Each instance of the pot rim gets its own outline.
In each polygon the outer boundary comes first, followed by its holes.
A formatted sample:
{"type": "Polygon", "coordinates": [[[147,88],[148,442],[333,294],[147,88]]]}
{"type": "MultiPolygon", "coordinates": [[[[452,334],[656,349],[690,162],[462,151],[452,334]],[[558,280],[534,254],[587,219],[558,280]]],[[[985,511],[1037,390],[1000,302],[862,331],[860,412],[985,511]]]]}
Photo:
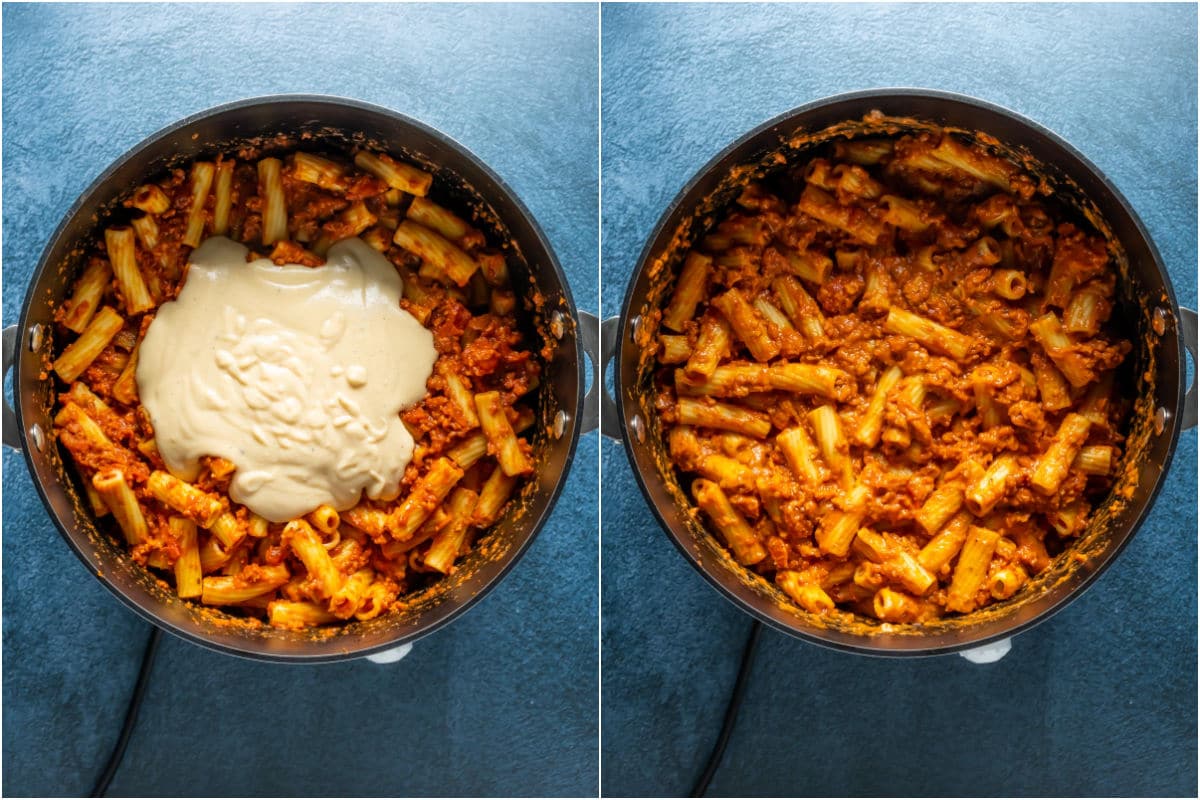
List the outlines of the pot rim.
{"type": "MultiPolygon", "coordinates": [[[[837,641],[826,637],[822,628],[784,624],[736,595],[696,560],[670,526],[662,509],[653,501],[647,476],[639,469],[625,408],[626,390],[622,383],[622,368],[629,348],[634,346],[629,335],[636,285],[657,251],[656,242],[664,234],[672,218],[696,186],[742,146],[776,128],[783,128],[811,113],[841,103],[902,100],[906,98],[938,101],[979,110],[1008,119],[1051,143],[1095,178],[1132,222],[1139,238],[1143,240],[1161,279],[1173,320],[1179,368],[1187,373],[1183,339],[1178,328],[1180,310],[1171,280],[1160,253],[1142,220],[1122,193],[1095,164],[1053,131],[1004,106],[960,93],[913,87],[869,89],[831,95],[801,105],[777,115],[736,137],[693,174],[666,207],[646,240],[626,288],[617,328],[617,368],[614,373],[619,428],[627,460],[645,499],[665,535],[689,564],[726,600],[761,623],[806,642],[837,651],[884,658],[910,658],[929,657],[970,650],[1010,638],[1046,621],[1080,597],[1115,561],[1140,529],[1156,500],[1172,464],[1181,431],[1181,416],[1186,380],[1180,380],[1173,408],[1169,412],[1170,437],[1162,470],[1125,535],[1095,568],[1083,576],[1069,592],[1029,619],[967,641],[937,646],[902,648],[878,646],[872,634],[850,634],[856,641],[837,641]]],[[[913,636],[910,641],[920,641],[921,636],[913,636]]],[[[656,471],[654,480],[662,480],[656,471]]]]}
{"type": "Polygon", "coordinates": [[[295,664],[329,663],[368,656],[414,642],[457,620],[497,586],[524,556],[553,512],[572,468],[580,433],[584,396],[583,345],[579,330],[579,314],[569,284],[556,254],[540,225],[514,190],[493,170],[460,142],[434,127],[390,108],[336,95],[302,93],[255,96],[217,105],[194,113],[153,132],[108,165],[75,200],[61,218],[42,251],[26,291],[19,314],[13,380],[14,410],[26,465],[39,498],[59,533],[88,572],[124,605],[147,622],[206,649],[251,660],[295,664]],[[107,184],[118,170],[137,159],[155,143],[212,117],[240,110],[295,103],[323,105],[384,117],[444,144],[495,184],[501,196],[514,207],[531,231],[545,259],[538,259],[539,270],[548,267],[561,288],[574,331],[576,375],[576,408],[569,414],[569,439],[562,470],[552,486],[543,509],[531,522],[530,534],[508,551],[497,573],[443,616],[411,632],[400,634],[376,645],[355,647],[348,636],[345,648],[335,652],[315,653],[254,652],[226,642],[216,641],[171,622],[120,590],[105,573],[95,570],[88,554],[71,534],[65,521],[54,511],[31,454],[31,437],[24,423],[21,362],[32,354],[28,345],[28,317],[40,277],[50,265],[49,260],[65,231],[87,201],[107,184]]]}

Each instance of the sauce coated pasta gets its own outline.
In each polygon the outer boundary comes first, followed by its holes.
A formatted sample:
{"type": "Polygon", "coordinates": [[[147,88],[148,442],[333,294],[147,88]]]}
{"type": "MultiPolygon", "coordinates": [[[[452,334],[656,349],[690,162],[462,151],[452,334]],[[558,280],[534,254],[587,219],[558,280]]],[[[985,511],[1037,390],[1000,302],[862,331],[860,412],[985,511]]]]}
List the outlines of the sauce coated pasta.
{"type": "Polygon", "coordinates": [[[1035,183],[1015,165],[943,131],[899,137],[845,140],[829,146],[802,166],[748,185],[705,237],[687,254],[660,318],[656,405],[662,417],[669,455],[704,518],[737,562],[771,579],[800,607],[817,614],[855,613],[889,623],[917,623],[974,610],[1011,597],[1084,530],[1092,507],[1111,487],[1122,454],[1124,407],[1113,394],[1114,374],[1132,347],[1109,331],[1117,275],[1102,239],[1076,227],[1035,196],[1035,183]]]}
{"type": "MultiPolygon", "coordinates": [[[[350,159],[307,152],[279,152],[274,144],[200,161],[136,189],[126,201],[129,222],[108,227],[57,314],[61,347],[51,369],[59,380],[55,435],[80,474],[90,508],[98,518],[109,517],[138,563],[154,568],[179,596],[293,629],[378,616],[403,603],[404,595],[454,571],[456,563],[504,512],[507,503],[535,468],[531,443],[521,436],[534,422],[532,391],[539,385],[541,366],[517,324],[517,304],[503,252],[468,221],[430,199],[434,175],[381,153],[360,150],[350,159]],[[229,496],[240,465],[215,453],[200,456],[195,474],[173,474],[160,455],[150,414],[139,399],[139,349],[160,307],[178,296],[187,281],[190,254],[215,237],[227,237],[222,252],[244,253],[245,260],[268,259],[297,283],[296,269],[319,269],[351,243],[364,263],[382,256],[403,282],[398,305],[413,318],[423,346],[431,339],[436,359],[419,402],[397,402],[403,437],[414,442],[398,486],[381,478],[355,503],[362,481],[331,495],[351,499],[345,503],[322,503],[278,522],[258,515],[229,496]]],[[[382,379],[350,361],[336,377],[342,404],[353,403],[351,390],[382,379]]],[[[221,369],[237,371],[237,331],[253,323],[254,305],[242,296],[230,351],[221,369]]],[[[318,421],[312,413],[295,431],[293,447],[310,440],[318,421]]],[[[356,330],[352,319],[335,331],[310,331],[331,341],[356,330]]],[[[347,456],[336,468],[349,474],[361,469],[365,459],[347,456]]],[[[353,404],[329,425],[356,425],[353,404]]],[[[271,476],[259,458],[255,485],[271,476]]],[[[271,442],[287,443],[286,431],[271,431],[271,442]]],[[[211,403],[228,402],[212,390],[211,403]]],[[[270,395],[270,384],[252,387],[270,395]]],[[[274,268],[264,260],[255,269],[274,268]]]]}

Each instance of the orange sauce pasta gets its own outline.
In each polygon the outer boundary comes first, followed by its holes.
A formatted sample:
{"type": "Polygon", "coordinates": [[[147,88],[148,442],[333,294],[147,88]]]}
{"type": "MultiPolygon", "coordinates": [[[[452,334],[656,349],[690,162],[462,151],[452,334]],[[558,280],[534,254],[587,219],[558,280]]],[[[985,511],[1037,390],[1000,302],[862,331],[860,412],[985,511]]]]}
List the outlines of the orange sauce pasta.
{"type": "Polygon", "coordinates": [[[1114,374],[1132,348],[1110,326],[1117,276],[1105,243],[1035,196],[1035,183],[1019,167],[947,132],[840,142],[815,153],[807,163],[748,185],[689,254],[662,311],[655,395],[670,458],[704,520],[735,561],[773,581],[800,607],[817,614],[854,614],[888,623],[918,623],[972,611],[1013,596],[1081,533],[1119,470],[1127,405],[1113,393],[1114,374]]]}
{"type": "Polygon", "coordinates": [[[381,153],[336,154],[296,152],[289,143],[272,142],[189,164],[134,190],[97,241],[59,312],[55,357],[49,367],[59,381],[54,434],[78,473],[99,522],[181,596],[280,627],[297,628],[372,618],[401,604],[405,596],[456,570],[456,564],[497,519],[535,468],[529,433],[541,366],[520,327],[503,251],[465,218],[440,205],[435,175],[381,153]],[[432,334],[437,359],[423,399],[398,415],[416,444],[397,490],[346,509],[323,504],[289,521],[272,523],[231,499],[229,488],[238,465],[218,456],[202,458],[199,476],[190,482],[170,473],[160,454],[149,413],[139,400],[136,380],[138,349],[159,308],[179,295],[187,279],[189,254],[213,235],[224,235],[250,249],[249,258],[321,269],[331,245],[358,236],[393,265],[404,283],[400,306],[432,334]]]}

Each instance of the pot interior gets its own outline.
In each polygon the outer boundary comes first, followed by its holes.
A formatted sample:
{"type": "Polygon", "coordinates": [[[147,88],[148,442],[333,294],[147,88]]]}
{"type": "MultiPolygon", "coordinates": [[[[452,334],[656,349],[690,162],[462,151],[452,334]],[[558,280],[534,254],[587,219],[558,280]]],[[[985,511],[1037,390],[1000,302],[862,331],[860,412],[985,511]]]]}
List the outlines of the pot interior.
{"type": "Polygon", "coordinates": [[[620,333],[622,351],[618,383],[628,455],[650,503],[681,552],[730,600],[781,630],[825,645],[885,655],[923,654],[964,648],[1006,636],[1041,619],[1079,593],[1117,554],[1139,525],[1173,453],[1182,398],[1177,306],[1159,257],[1138,219],[1122,198],[1084,159],[1049,133],[1002,110],[948,95],[866,93],[809,106],[768,123],[719,155],[688,185],[665,215],[645,249],[627,295],[620,333]],[[1119,334],[1133,343],[1133,350],[1118,372],[1117,387],[1127,387],[1133,405],[1119,478],[1078,541],[1010,599],[969,614],[922,624],[885,624],[859,616],[852,622],[827,619],[803,610],[771,582],[735,562],[707,528],[685,492],[667,452],[661,425],[653,407],[654,353],[660,309],[669,298],[686,251],[720,221],[724,211],[749,181],[772,179],[818,155],[838,140],[877,136],[895,136],[944,127],[1018,164],[1043,183],[1039,199],[1106,241],[1120,277],[1113,318],[1119,334]]]}
{"type": "Polygon", "coordinates": [[[518,560],[549,514],[573,458],[582,392],[581,345],[576,334],[575,308],[561,270],[545,238],[512,192],[476,158],[440,133],[390,111],[348,101],[325,98],[284,98],[242,102],[198,115],[154,136],[108,169],[75,204],[47,247],[27,296],[20,327],[15,395],[27,460],[42,497],[69,545],[117,596],[142,615],[199,644],[242,655],[288,661],[333,660],[389,648],[435,630],[482,597],[518,560]],[[547,355],[537,395],[533,454],[540,467],[505,515],[458,564],[454,573],[404,598],[404,608],[372,620],[294,633],[177,598],[167,585],[133,560],[105,524],[98,528],[87,507],[75,469],[66,467],[53,442],[39,450],[30,429],[52,432],[53,381],[38,376],[54,348],[52,310],[63,298],[105,225],[122,222],[130,213],[119,204],[133,188],[195,159],[235,152],[246,145],[262,147],[265,155],[299,149],[348,158],[352,147],[370,147],[419,165],[435,175],[431,198],[471,221],[506,252],[513,288],[525,307],[520,319],[532,348],[547,355]],[[30,336],[35,325],[42,335],[30,336]]]}

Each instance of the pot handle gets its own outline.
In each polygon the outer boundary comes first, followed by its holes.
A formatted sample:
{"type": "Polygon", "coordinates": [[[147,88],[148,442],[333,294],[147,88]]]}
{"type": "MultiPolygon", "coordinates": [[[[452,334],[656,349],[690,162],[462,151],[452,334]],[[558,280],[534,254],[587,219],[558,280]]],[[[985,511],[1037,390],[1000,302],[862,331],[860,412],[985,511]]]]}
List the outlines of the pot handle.
{"type": "Polygon", "coordinates": [[[1193,379],[1185,394],[1182,419],[1182,426],[1184,430],[1196,427],[1198,419],[1197,402],[1197,384],[1200,380],[1200,364],[1197,360],[1197,312],[1188,308],[1180,307],[1179,330],[1182,336],[1184,344],[1190,354],[1193,366],[1193,379]]]}
{"type": "MultiPolygon", "coordinates": [[[[3,444],[17,450],[23,450],[23,442],[14,412],[6,395],[3,399],[3,444]]],[[[15,362],[16,349],[19,337],[16,324],[3,328],[2,338],[3,371],[0,375],[0,380],[9,373],[15,362]]]]}
{"type": "Polygon", "coordinates": [[[581,433],[588,433],[599,428],[602,435],[617,439],[618,420],[616,404],[605,388],[604,380],[608,365],[616,356],[616,340],[619,317],[612,317],[601,322],[596,316],[586,312],[581,312],[583,346],[592,364],[592,388],[585,397],[581,433]]]}

